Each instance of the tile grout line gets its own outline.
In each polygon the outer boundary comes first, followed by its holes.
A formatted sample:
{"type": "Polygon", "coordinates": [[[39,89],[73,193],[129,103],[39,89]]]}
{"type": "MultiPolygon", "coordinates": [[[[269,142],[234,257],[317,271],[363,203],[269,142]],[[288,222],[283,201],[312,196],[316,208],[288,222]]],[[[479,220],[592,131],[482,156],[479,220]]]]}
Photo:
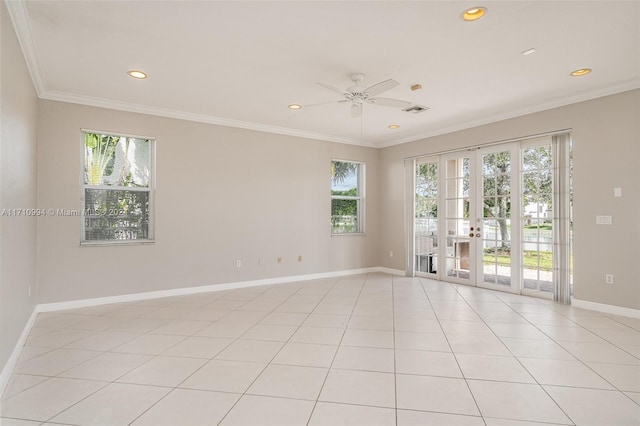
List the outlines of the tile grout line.
{"type": "MultiPolygon", "coordinates": [[[[308,426],[315,411],[321,395],[336,358],[342,344],[345,335],[348,329],[349,323],[352,317],[363,290],[369,277],[369,273],[367,273],[364,278],[364,280],[360,286],[357,298],[354,302],[341,337],[336,347],[336,350],[332,358],[321,386],[318,395],[311,411],[307,420],[306,425],[308,426]]],[[[335,284],[334,287],[340,282],[340,278],[335,284]]]]}
{"type": "Polygon", "coordinates": [[[398,391],[397,375],[396,338],[395,315],[395,277],[391,275],[391,292],[392,314],[392,325],[393,347],[393,362],[394,384],[394,406],[395,422],[396,426],[397,426],[398,422],[398,391]]]}
{"type": "MultiPolygon", "coordinates": [[[[474,312],[491,332],[509,352],[512,356],[532,378],[540,389],[542,389],[546,395],[550,398],[566,417],[574,425],[576,424],[574,420],[570,417],[560,405],[548,392],[544,387],[529,371],[515,354],[509,348],[496,333],[488,324],[471,304],[467,300],[462,293],[458,292],[465,302],[474,312]]],[[[536,327],[541,332],[546,335],[542,330],[540,330],[536,327]]],[[[501,300],[501,303],[507,304],[501,300]]],[[[507,305],[512,309],[514,309],[511,306],[507,305]]],[[[533,325],[535,328],[535,324],[530,324],[533,325]]]]}
{"type": "MultiPolygon", "coordinates": [[[[297,291],[287,297],[268,313],[262,317],[248,329],[233,339],[223,348],[219,351],[211,358],[200,367],[193,372],[176,385],[172,390],[159,400],[149,407],[129,424],[134,422],[155,406],[161,401],[176,390],[181,389],[180,386],[181,385],[215,359],[221,353],[233,344],[240,340],[242,336],[249,332],[252,329],[264,318],[275,309],[283,304],[291,297],[297,293],[297,291]]],[[[268,362],[248,387],[240,395],[234,404],[230,407],[222,418],[221,418],[219,423],[221,423],[237,404],[251,386],[270,364],[270,362],[268,362]]],[[[211,323],[213,324],[233,312],[252,312],[250,311],[238,311],[239,308],[254,300],[268,291],[270,290],[268,289],[261,292],[254,297],[246,301],[216,320],[211,323]]],[[[236,289],[229,293],[230,294],[242,289],[236,289]]],[[[219,298],[215,299],[215,301],[219,301],[224,295],[219,298]]],[[[277,352],[272,359],[276,357],[277,352]]],[[[294,283],[286,283],[290,285],[294,283]]],[[[200,330],[201,331],[208,326],[207,326],[200,330]]]]}
{"type": "MultiPolygon", "coordinates": [[[[189,375],[175,386],[168,392],[154,403],[146,409],[131,421],[127,424],[131,425],[150,410],[166,398],[176,390],[183,383],[199,371],[206,365],[211,361],[209,360],[189,375]]],[[[230,313],[236,310],[231,310],[216,320],[211,322],[210,326],[215,323],[230,313]]],[[[239,339],[237,338],[231,342],[226,346],[218,352],[218,354],[225,350],[229,346],[239,339]]],[[[174,345],[166,349],[163,353],[176,346],[180,343],[185,341],[189,336],[187,337],[174,345]]],[[[246,301],[238,306],[238,307],[242,306],[257,297],[256,295],[255,297],[246,301]]],[[[218,301],[224,297],[224,294],[217,298],[213,301],[218,301]]],[[[205,326],[197,332],[201,331],[209,326],[205,326]]],[[[153,359],[161,355],[157,355],[156,357],[152,358],[153,359]]],[[[202,306],[209,305],[207,304],[202,306]]],[[[232,294],[232,292],[228,294],[232,294]]],[[[147,361],[150,362],[151,360],[147,361]]],[[[155,330],[158,328],[154,329],[155,330]]]]}
{"type": "MultiPolygon", "coordinates": [[[[434,315],[442,332],[452,354],[456,362],[456,364],[459,370],[470,394],[478,411],[483,422],[486,426],[486,421],[484,416],[477,402],[476,398],[471,389],[467,379],[455,353],[438,315],[433,307],[431,300],[422,280],[423,279],[418,278],[418,281],[421,288],[434,312],[434,315]]],[[[447,282],[447,286],[451,288],[458,294],[462,296],[455,287],[451,286],[447,282]]],[[[466,304],[466,299],[462,298],[464,299],[466,304]]]]}

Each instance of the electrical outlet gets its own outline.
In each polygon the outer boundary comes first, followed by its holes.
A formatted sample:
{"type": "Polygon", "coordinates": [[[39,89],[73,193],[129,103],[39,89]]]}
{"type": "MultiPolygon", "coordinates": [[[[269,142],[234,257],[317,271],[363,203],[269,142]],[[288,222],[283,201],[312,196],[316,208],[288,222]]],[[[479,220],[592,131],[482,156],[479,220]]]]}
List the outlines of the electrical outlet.
{"type": "Polygon", "coordinates": [[[237,268],[241,268],[242,264],[240,259],[237,259],[236,262],[236,266],[237,268]]]}
{"type": "Polygon", "coordinates": [[[282,257],[277,257],[277,264],[281,264],[282,262],[282,257]]]}
{"type": "Polygon", "coordinates": [[[389,257],[392,258],[393,258],[394,253],[392,252],[394,251],[389,251],[389,257]]]}
{"type": "Polygon", "coordinates": [[[300,254],[298,257],[298,262],[302,262],[302,257],[300,254]]]}
{"type": "Polygon", "coordinates": [[[613,274],[606,274],[605,277],[605,283],[608,285],[613,285],[614,283],[614,279],[613,274]]]}

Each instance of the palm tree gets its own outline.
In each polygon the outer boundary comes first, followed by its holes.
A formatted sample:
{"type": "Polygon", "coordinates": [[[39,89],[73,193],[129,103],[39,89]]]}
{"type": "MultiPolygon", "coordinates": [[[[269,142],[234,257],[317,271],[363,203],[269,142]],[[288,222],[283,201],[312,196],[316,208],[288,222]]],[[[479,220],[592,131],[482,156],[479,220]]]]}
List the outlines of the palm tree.
{"type": "Polygon", "coordinates": [[[352,162],[332,161],[331,166],[331,174],[333,182],[337,184],[343,183],[348,176],[352,174],[357,172],[358,164],[352,162]]]}

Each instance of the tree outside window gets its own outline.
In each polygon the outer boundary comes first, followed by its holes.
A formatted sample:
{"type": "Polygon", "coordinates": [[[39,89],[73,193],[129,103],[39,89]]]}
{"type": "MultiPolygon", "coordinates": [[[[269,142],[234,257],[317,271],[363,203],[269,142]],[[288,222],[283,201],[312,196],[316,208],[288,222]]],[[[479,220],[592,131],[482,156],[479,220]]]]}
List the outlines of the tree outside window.
{"type": "Polygon", "coordinates": [[[352,234],[364,232],[363,220],[364,178],[364,164],[358,162],[342,161],[334,160],[331,164],[331,224],[332,234],[352,234]]]}
{"type": "Polygon", "coordinates": [[[154,140],[115,135],[86,132],[83,135],[84,156],[83,161],[83,194],[84,198],[82,242],[113,242],[153,240],[151,217],[153,179],[152,164],[154,140]]]}

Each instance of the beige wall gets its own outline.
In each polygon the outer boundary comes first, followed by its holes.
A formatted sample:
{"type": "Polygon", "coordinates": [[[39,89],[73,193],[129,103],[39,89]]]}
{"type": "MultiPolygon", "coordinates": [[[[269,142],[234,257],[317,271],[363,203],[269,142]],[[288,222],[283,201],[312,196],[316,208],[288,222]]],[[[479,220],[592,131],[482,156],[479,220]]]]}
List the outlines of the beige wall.
{"type": "Polygon", "coordinates": [[[388,252],[404,253],[403,212],[403,158],[558,130],[571,128],[574,145],[574,261],[575,297],[582,300],[636,309],[640,309],[640,283],[636,268],[640,255],[640,89],[516,118],[402,145],[382,149],[380,158],[382,222],[379,252],[382,266],[404,270],[403,256],[388,257],[388,252]],[[613,226],[595,225],[595,215],[613,215],[613,226]],[[614,286],[605,285],[604,276],[608,273],[614,274],[614,286]],[[613,187],[623,187],[623,198],[613,198],[613,187]]]}
{"type": "MultiPolygon", "coordinates": [[[[0,4],[1,34],[0,57],[0,92],[1,96],[0,113],[0,210],[5,209],[32,208],[36,207],[36,122],[37,98],[4,2],[0,4]]],[[[0,216],[0,370],[5,366],[35,306],[36,298],[36,220],[32,217],[18,217],[0,216]]]]}
{"type": "Polygon", "coordinates": [[[81,128],[155,137],[157,141],[156,244],[119,247],[80,247],[80,217],[47,217],[39,219],[39,303],[55,302],[257,279],[345,270],[378,266],[378,212],[379,150],[319,141],[50,101],[40,101],[38,124],[38,202],[41,207],[59,209],[80,209],[81,128]],[[366,236],[330,236],[330,162],[332,158],[365,161],[367,174],[366,236]],[[242,268],[236,268],[236,259],[242,259],[242,268]],[[297,255],[303,255],[303,263],[297,263],[297,255]],[[283,258],[283,264],[275,263],[278,256],[283,258]]]}

